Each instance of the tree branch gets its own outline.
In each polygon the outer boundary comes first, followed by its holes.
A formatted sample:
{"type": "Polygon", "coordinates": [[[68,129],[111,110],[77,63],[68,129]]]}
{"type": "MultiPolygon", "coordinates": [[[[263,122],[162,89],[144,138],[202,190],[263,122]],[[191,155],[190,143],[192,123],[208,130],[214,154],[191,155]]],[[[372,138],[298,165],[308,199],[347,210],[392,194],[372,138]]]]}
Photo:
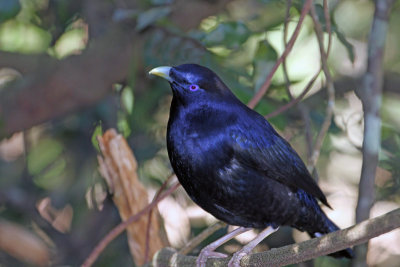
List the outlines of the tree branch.
{"type": "Polygon", "coordinates": [[[0,92],[0,138],[11,133],[27,129],[33,126],[46,121],[94,104],[104,97],[111,89],[111,85],[124,79],[127,75],[131,58],[131,47],[128,37],[116,27],[110,27],[108,33],[95,42],[81,55],[73,56],[61,61],[50,58],[46,55],[40,56],[23,56],[4,52],[0,54],[0,67],[16,67],[24,73],[32,69],[23,66],[30,63],[37,67],[36,71],[25,76],[0,92]]]}
{"type": "MultiPolygon", "coordinates": [[[[342,250],[348,247],[366,242],[370,239],[391,231],[400,227],[400,209],[396,209],[386,214],[360,223],[346,229],[337,231],[326,235],[296,244],[286,246],[270,250],[265,252],[252,254],[243,258],[241,262],[241,266],[279,266],[293,264],[301,262],[320,256],[325,255],[342,250]]],[[[196,257],[190,256],[186,256],[179,254],[174,250],[170,248],[165,248],[158,252],[154,257],[150,266],[156,267],[163,266],[194,266],[196,261],[196,257]]],[[[230,258],[222,259],[209,259],[206,266],[226,266],[230,258]]]]}
{"type": "MultiPolygon", "coordinates": [[[[358,92],[363,105],[364,115],[364,124],[363,159],[356,212],[356,223],[369,218],[370,210],[373,204],[375,196],[375,189],[374,189],[376,169],[378,164],[378,156],[380,148],[381,136],[381,124],[380,111],[382,98],[383,76],[383,71],[382,67],[383,63],[384,47],[387,33],[390,10],[393,0],[384,0],[380,1],[375,1],[375,10],[374,17],[368,43],[368,59],[367,70],[362,81],[362,89],[358,92]]],[[[356,248],[356,260],[352,266],[366,266],[366,257],[368,244],[356,248]]]]}
{"type": "MultiPolygon", "coordinates": [[[[0,52],[0,67],[14,68],[22,74],[22,78],[16,81],[0,91],[0,139],[15,132],[27,129],[33,126],[65,115],[95,104],[105,97],[111,90],[113,84],[122,81],[127,78],[134,50],[140,51],[144,39],[151,29],[139,33],[132,30],[132,20],[126,24],[113,22],[106,18],[112,17],[112,9],[117,8],[108,1],[101,1],[85,0],[82,5],[86,8],[82,11],[89,24],[91,39],[87,49],[80,55],[71,56],[63,60],[58,60],[47,55],[23,55],[15,53],[0,52]]],[[[183,25],[184,30],[197,26],[204,18],[221,11],[232,0],[206,1],[194,1],[178,0],[171,5],[172,9],[170,20],[179,25],[183,25]],[[182,24],[182,13],[187,13],[182,24]]]]}

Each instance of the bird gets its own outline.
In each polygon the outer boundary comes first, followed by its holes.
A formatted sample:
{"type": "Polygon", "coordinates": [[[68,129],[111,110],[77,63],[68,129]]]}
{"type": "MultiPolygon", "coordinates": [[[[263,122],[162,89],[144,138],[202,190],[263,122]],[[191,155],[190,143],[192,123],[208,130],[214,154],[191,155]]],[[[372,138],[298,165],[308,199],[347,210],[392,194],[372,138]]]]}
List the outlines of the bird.
{"type": "MultiPolygon", "coordinates": [[[[250,253],[253,248],[267,236],[274,232],[281,226],[289,226],[308,233],[312,237],[318,237],[340,229],[327,216],[321,208],[319,202],[328,207],[330,206],[324,194],[309,172],[301,158],[288,142],[283,138],[263,116],[248,107],[237,98],[217,74],[208,68],[197,64],[184,64],[176,66],[163,66],[152,69],[149,73],[163,78],[169,82],[173,95],[170,108],[166,139],[168,154],[171,165],[179,181],[191,199],[203,209],[218,219],[238,228],[202,249],[197,259],[197,266],[204,267],[208,258],[215,257],[226,257],[226,255],[215,251],[216,248],[235,236],[251,229],[264,229],[256,238],[233,255],[227,266],[240,266],[241,258],[250,253]]],[[[329,256],[351,258],[354,254],[350,247],[333,253],[329,256]]]]}

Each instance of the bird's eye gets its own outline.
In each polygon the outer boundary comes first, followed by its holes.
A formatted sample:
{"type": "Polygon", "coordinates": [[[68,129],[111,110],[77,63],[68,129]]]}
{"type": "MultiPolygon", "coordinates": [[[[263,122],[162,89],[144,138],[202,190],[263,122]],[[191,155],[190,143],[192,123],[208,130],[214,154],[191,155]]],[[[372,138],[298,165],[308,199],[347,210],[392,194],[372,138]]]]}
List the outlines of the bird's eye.
{"type": "Polygon", "coordinates": [[[193,91],[197,91],[199,88],[199,86],[195,84],[193,84],[189,86],[190,90],[193,91]]]}

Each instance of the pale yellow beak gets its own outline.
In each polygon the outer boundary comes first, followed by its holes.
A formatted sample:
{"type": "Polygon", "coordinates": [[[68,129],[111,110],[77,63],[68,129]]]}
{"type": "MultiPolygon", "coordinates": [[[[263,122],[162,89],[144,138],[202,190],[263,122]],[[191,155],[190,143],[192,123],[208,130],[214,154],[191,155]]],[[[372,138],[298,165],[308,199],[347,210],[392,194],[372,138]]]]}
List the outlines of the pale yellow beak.
{"type": "Polygon", "coordinates": [[[161,66],[153,69],[148,73],[154,75],[164,78],[170,82],[172,82],[172,79],[169,74],[172,67],[166,66],[161,66]]]}

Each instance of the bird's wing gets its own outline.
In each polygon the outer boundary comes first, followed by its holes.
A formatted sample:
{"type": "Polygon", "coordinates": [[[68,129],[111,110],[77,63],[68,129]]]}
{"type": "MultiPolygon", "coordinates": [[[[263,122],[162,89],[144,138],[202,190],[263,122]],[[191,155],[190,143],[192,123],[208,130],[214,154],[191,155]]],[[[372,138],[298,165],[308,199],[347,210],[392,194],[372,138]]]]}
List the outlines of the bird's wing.
{"type": "Polygon", "coordinates": [[[288,142],[278,135],[269,123],[264,120],[261,127],[260,126],[244,131],[235,127],[237,129],[231,129],[229,134],[230,138],[230,145],[233,150],[233,156],[237,162],[244,165],[248,168],[252,169],[267,179],[273,179],[292,188],[301,189],[320,200],[321,202],[330,207],[325,196],[317,184],[311,176],[308,171],[302,160],[288,142]]]}

